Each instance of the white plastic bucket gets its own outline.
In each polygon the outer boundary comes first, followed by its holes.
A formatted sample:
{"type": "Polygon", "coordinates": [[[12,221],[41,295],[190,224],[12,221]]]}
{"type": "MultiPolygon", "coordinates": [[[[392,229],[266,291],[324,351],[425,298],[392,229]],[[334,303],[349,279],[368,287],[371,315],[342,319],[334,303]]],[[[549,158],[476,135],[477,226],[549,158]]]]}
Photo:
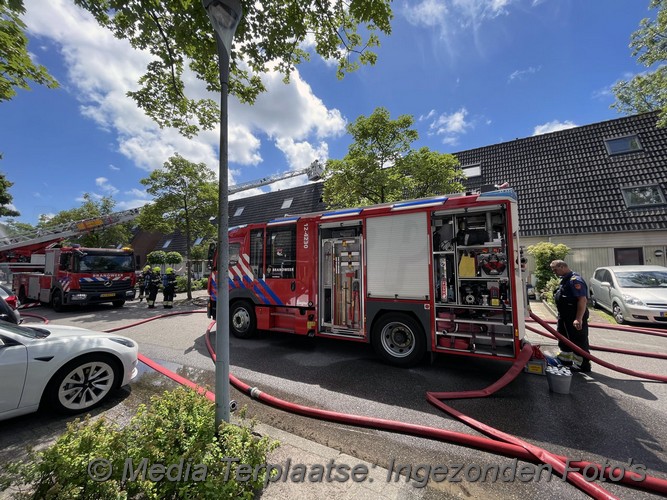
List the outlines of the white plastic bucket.
{"type": "Polygon", "coordinates": [[[572,380],[572,375],[569,369],[561,369],[559,370],[552,367],[547,367],[546,374],[548,385],[551,392],[562,394],[569,394],[572,380]]]}

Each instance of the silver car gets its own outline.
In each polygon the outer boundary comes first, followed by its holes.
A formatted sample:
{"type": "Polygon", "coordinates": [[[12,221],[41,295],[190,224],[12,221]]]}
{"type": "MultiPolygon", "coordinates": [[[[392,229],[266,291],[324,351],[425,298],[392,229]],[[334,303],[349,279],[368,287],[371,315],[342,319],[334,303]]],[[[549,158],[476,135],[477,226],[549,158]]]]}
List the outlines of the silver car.
{"type": "Polygon", "coordinates": [[[593,306],[605,309],[612,313],[617,323],[636,322],[662,324],[667,325],[667,267],[647,265],[637,265],[633,266],[614,266],[597,268],[589,283],[590,296],[593,306]]]}

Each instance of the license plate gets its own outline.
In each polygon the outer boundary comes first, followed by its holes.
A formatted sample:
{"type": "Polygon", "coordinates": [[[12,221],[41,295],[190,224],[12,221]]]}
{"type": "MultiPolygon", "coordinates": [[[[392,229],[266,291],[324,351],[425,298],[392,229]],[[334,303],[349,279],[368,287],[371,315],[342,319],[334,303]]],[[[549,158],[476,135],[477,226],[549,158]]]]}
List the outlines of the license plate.
{"type": "Polygon", "coordinates": [[[667,317],[667,311],[664,311],[660,313],[660,316],[663,317],[667,317]]]}
{"type": "Polygon", "coordinates": [[[99,297],[113,297],[117,295],[114,293],[104,293],[99,295],[101,296],[99,297]]]}

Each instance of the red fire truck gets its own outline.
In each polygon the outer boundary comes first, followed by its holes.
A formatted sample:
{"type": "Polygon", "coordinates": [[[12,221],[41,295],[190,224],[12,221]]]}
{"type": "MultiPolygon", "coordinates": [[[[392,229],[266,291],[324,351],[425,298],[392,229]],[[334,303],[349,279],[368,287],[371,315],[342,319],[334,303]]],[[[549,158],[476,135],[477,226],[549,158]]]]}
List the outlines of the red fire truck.
{"type": "Polygon", "coordinates": [[[49,248],[45,250],[44,272],[14,272],[12,286],[22,303],[32,300],[51,305],[55,311],[62,311],[67,305],[81,305],[111,302],[114,307],[122,307],[127,300],[133,300],[135,296],[135,264],[133,251],[128,248],[118,249],[88,248],[74,246],[49,248]]]}
{"type": "MultiPolygon", "coordinates": [[[[443,353],[511,360],[518,355],[524,338],[525,288],[522,284],[516,194],[509,189],[475,194],[452,195],[282,218],[263,223],[236,227],[229,230],[229,268],[227,272],[230,304],[230,330],[235,337],[246,338],[261,330],[344,339],[372,344],[380,357],[397,366],[411,366],[419,362],[427,352],[443,353]]],[[[216,254],[214,247],[210,253],[212,271],[209,281],[208,317],[215,317],[217,290],[216,254]]]]}

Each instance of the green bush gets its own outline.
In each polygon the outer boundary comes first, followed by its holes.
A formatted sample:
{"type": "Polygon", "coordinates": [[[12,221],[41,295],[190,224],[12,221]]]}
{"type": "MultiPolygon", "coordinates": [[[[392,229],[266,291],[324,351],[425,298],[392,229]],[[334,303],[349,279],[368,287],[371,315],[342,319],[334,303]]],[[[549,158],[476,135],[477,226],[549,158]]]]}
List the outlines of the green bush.
{"type": "Polygon", "coordinates": [[[151,398],[151,405],[141,405],[137,413],[124,428],[102,418],[92,421],[89,416],[69,424],[66,432],[51,446],[43,451],[31,452],[29,461],[9,463],[0,479],[0,491],[13,487],[13,497],[21,499],[117,499],[121,498],[162,499],[201,498],[252,499],[256,491],[261,490],[265,480],[267,454],[279,444],[265,437],[257,438],[252,431],[252,424],[223,424],[216,436],[215,429],[215,407],[209,400],[191,390],[180,388],[151,398]],[[259,469],[259,473],[247,481],[237,481],[235,474],[238,463],[259,469]],[[171,479],[162,471],[164,477],[150,476],[150,471],[158,463],[171,468],[171,479]],[[109,469],[107,464],[111,464],[111,472],[107,479],[101,479],[109,469]]]}
{"type": "Polygon", "coordinates": [[[556,244],[549,242],[541,242],[537,244],[528,246],[527,252],[535,258],[536,267],[535,271],[536,277],[536,288],[542,293],[544,293],[545,287],[550,280],[555,276],[550,268],[550,263],[554,260],[562,260],[567,256],[571,249],[563,244],[556,244]]]}
{"type": "Polygon", "coordinates": [[[556,277],[553,277],[547,281],[541,293],[542,300],[546,301],[555,306],[554,294],[560,283],[560,278],[556,277]]]}

